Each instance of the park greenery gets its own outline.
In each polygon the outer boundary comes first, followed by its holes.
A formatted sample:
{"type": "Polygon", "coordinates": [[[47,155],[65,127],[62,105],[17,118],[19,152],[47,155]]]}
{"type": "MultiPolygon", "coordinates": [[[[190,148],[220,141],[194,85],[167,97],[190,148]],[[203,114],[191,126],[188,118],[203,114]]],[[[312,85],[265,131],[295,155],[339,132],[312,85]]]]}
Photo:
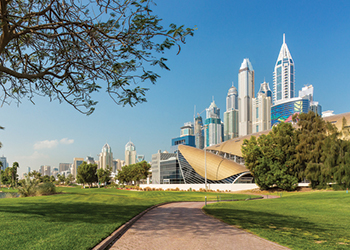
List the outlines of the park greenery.
{"type": "Polygon", "coordinates": [[[166,64],[167,59],[162,55],[169,49],[177,46],[178,54],[188,35],[192,36],[194,29],[170,24],[168,28],[164,28],[159,17],[152,12],[153,0],[106,0],[96,1],[52,0],[48,1],[38,0],[25,0],[21,1],[1,0],[0,9],[0,84],[2,91],[2,103],[9,103],[14,100],[20,103],[23,98],[27,98],[34,103],[34,96],[44,96],[52,100],[68,103],[81,112],[87,114],[91,114],[97,102],[92,96],[101,89],[105,90],[108,94],[117,104],[133,106],[146,101],[145,94],[148,89],[144,86],[144,82],[155,83],[159,75],[151,70],[154,66],[169,70],[166,64]]]}
{"type": "Polygon", "coordinates": [[[326,188],[331,182],[336,189],[345,189],[350,187],[350,153],[349,128],[344,117],[343,121],[342,130],[338,131],[336,127],[332,124],[323,120],[321,117],[310,111],[309,113],[302,113],[293,116],[293,121],[298,125],[295,127],[290,123],[281,123],[273,127],[270,133],[259,137],[251,136],[250,140],[245,139],[242,148],[242,153],[245,160],[245,165],[251,172],[254,177],[256,184],[263,190],[275,187],[290,191],[296,189],[299,181],[309,180],[311,188],[326,188]]]}
{"type": "Polygon", "coordinates": [[[14,162],[12,167],[8,167],[4,170],[1,170],[2,166],[2,162],[0,162],[0,185],[4,184],[12,187],[17,187],[18,181],[18,177],[17,170],[19,167],[19,166],[18,162],[14,162]]]}
{"type": "Polygon", "coordinates": [[[149,174],[149,171],[151,167],[146,161],[144,161],[134,164],[132,164],[122,167],[122,170],[118,172],[116,178],[119,182],[120,183],[126,183],[127,185],[134,184],[139,184],[141,179],[146,179],[149,174]]]}
{"type": "Polygon", "coordinates": [[[350,194],[343,191],[325,192],[327,191],[315,191],[311,192],[303,192],[283,193],[282,198],[274,199],[218,203],[210,204],[204,208],[205,212],[227,223],[246,230],[266,239],[288,247],[291,249],[312,249],[316,250],[341,249],[349,249],[350,243],[350,219],[349,215],[350,205],[350,194]]]}
{"type": "MultiPolygon", "coordinates": [[[[0,246],[6,246],[6,249],[58,249],[62,250],[67,249],[91,249],[114,231],[133,217],[151,206],[165,202],[180,201],[202,201],[204,205],[204,197],[206,196],[208,200],[217,200],[218,193],[190,192],[177,192],[157,191],[139,192],[109,188],[97,189],[99,188],[83,189],[80,187],[56,187],[59,194],[46,196],[41,196],[22,198],[0,199],[0,225],[1,231],[0,246]]],[[[222,200],[240,199],[245,200],[251,195],[223,193],[220,194],[222,200]]]]}

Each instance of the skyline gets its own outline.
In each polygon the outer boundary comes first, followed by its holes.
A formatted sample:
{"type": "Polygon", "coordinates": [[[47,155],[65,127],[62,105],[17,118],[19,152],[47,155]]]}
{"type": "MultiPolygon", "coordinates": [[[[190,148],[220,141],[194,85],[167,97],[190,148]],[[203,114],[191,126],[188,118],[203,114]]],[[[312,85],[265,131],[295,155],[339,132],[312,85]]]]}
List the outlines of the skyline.
{"type": "MultiPolygon", "coordinates": [[[[244,58],[249,58],[255,73],[255,96],[264,78],[273,89],[273,71],[283,40],[283,32],[295,65],[295,90],[296,94],[306,84],[313,84],[315,92],[315,100],[322,105],[323,111],[332,110],[337,114],[350,111],[344,104],[350,89],[347,75],[350,33],[348,32],[350,25],[347,16],[350,6],[349,2],[325,3],[296,1],[292,3],[281,3],[252,1],[248,3],[222,2],[216,3],[209,1],[193,2],[180,1],[173,3],[160,2],[153,10],[164,22],[163,27],[172,22],[187,27],[197,27],[194,36],[187,39],[187,44],[183,45],[180,53],[177,57],[175,49],[165,54],[171,71],[154,69],[161,77],[154,86],[149,83],[144,86],[150,88],[146,95],[148,102],[132,108],[117,106],[103,91],[94,95],[99,102],[94,113],[89,116],[83,115],[65,103],[60,104],[56,101],[50,102],[46,99],[39,97],[34,98],[35,105],[24,99],[19,107],[13,102],[0,108],[0,125],[6,128],[0,132],[0,140],[4,146],[0,149],[0,156],[5,155],[10,167],[15,160],[20,164],[19,174],[23,173],[28,166],[36,170],[42,165],[57,167],[60,162],[73,162],[74,157],[84,157],[91,155],[96,159],[105,143],[110,144],[115,159],[124,159],[124,148],[128,141],[132,141],[136,147],[137,154],[145,155],[147,161],[159,150],[170,150],[171,139],[180,136],[180,128],[187,121],[193,122],[194,108],[200,113],[210,106],[213,96],[216,104],[221,110],[221,120],[226,109],[225,105],[227,93],[232,84],[238,89],[238,71],[244,58]]],[[[205,120],[205,111],[201,115],[205,120]]]]}

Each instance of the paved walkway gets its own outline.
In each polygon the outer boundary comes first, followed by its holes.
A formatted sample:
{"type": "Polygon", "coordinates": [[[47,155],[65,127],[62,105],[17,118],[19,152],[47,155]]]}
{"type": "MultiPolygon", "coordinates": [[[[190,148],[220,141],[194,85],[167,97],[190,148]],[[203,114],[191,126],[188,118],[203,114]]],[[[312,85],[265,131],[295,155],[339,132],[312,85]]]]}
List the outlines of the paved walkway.
{"type": "Polygon", "coordinates": [[[209,216],[205,215],[201,209],[205,203],[201,202],[182,202],[168,204],[158,207],[148,212],[135,223],[110,249],[121,249],[125,250],[132,249],[165,249],[169,250],[182,249],[189,249],[193,250],[198,249],[218,249],[222,250],[227,249],[267,249],[271,250],[278,249],[288,249],[277,244],[266,240],[229,225],[209,216]]]}

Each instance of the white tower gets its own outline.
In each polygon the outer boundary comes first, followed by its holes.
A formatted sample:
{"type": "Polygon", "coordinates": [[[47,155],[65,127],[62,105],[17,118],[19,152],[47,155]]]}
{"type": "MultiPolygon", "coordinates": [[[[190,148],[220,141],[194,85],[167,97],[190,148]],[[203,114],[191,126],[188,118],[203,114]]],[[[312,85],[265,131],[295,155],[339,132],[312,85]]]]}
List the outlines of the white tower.
{"type": "Polygon", "coordinates": [[[273,90],[273,103],[278,105],[278,102],[292,98],[295,96],[295,75],[294,62],[287,46],[285,42],[285,34],[283,34],[283,43],[279,53],[279,55],[275,65],[273,76],[274,83],[273,90]]]}
{"type": "Polygon", "coordinates": [[[252,133],[252,98],[254,98],[254,71],[251,63],[248,58],[245,58],[242,63],[239,71],[238,78],[238,92],[239,124],[239,136],[244,136],[252,133]]]}
{"type": "Polygon", "coordinates": [[[112,168],[113,168],[113,153],[111,152],[111,148],[107,143],[103,146],[102,151],[99,155],[99,168],[106,169],[107,167],[107,165],[112,168]]]}
{"type": "Polygon", "coordinates": [[[233,138],[238,137],[238,126],[239,122],[238,111],[238,94],[237,89],[233,86],[232,82],[232,87],[229,89],[228,94],[226,98],[226,112],[224,112],[224,141],[226,141],[233,138]]]}
{"type": "Polygon", "coordinates": [[[253,98],[252,105],[252,132],[255,133],[270,129],[271,127],[271,91],[268,84],[264,81],[261,85],[261,86],[256,98],[253,98]]]}
{"type": "Polygon", "coordinates": [[[125,149],[125,165],[135,164],[136,162],[136,149],[134,144],[130,141],[126,144],[125,149]]]}
{"type": "Polygon", "coordinates": [[[206,109],[206,117],[204,129],[205,144],[204,142],[205,147],[206,147],[217,144],[222,142],[222,123],[220,117],[220,109],[216,106],[215,101],[213,101],[210,106],[210,107],[206,109]]]}

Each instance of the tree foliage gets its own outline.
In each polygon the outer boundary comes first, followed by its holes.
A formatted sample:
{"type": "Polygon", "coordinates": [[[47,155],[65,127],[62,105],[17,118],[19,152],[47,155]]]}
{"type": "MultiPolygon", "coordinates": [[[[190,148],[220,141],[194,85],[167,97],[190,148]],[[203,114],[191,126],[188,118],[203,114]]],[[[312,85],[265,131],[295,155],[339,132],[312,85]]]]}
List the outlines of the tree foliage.
{"type": "Polygon", "coordinates": [[[296,187],[297,179],[294,175],[293,169],[293,165],[295,161],[294,155],[295,153],[296,139],[294,135],[294,129],[290,123],[281,123],[274,127],[268,135],[261,135],[257,140],[255,136],[253,136],[249,140],[245,140],[242,146],[242,151],[246,166],[251,172],[254,177],[256,184],[263,190],[265,190],[275,186],[285,190],[294,190],[296,187]]]}
{"type": "Polygon", "coordinates": [[[253,135],[249,140],[245,140],[241,150],[243,154],[247,168],[251,171],[257,184],[262,189],[267,189],[273,186],[276,186],[286,190],[291,190],[295,188],[298,181],[309,180],[311,188],[323,188],[332,183],[336,184],[342,188],[350,188],[350,141],[346,139],[346,122],[345,117],[342,122],[343,126],[341,131],[337,131],[337,128],[329,122],[325,122],[322,118],[313,112],[297,114],[293,118],[294,122],[297,122],[297,129],[294,129],[291,124],[282,123],[273,127],[271,132],[267,135],[261,135],[257,140],[253,135]]]}
{"type": "Polygon", "coordinates": [[[186,36],[193,35],[194,29],[186,28],[172,24],[167,29],[162,27],[160,18],[151,11],[153,0],[112,0],[90,1],[60,0],[1,0],[0,13],[0,82],[3,102],[13,99],[19,101],[25,97],[32,101],[36,95],[46,96],[51,100],[65,101],[83,113],[91,114],[97,102],[92,97],[93,93],[103,89],[119,104],[132,106],[146,101],[145,93],[148,89],[139,85],[143,82],[148,81],[155,83],[159,75],[149,70],[153,66],[168,69],[165,63],[167,59],[161,56],[166,50],[177,46],[180,53],[180,45],[185,43],[186,36]]]}
{"type": "Polygon", "coordinates": [[[134,164],[132,164],[122,167],[122,170],[118,172],[118,174],[116,178],[120,183],[124,183],[131,184],[133,180],[136,183],[140,182],[141,179],[146,179],[149,173],[149,169],[152,167],[145,161],[141,162],[134,164]]]}
{"type": "Polygon", "coordinates": [[[88,164],[84,161],[78,168],[77,173],[78,171],[77,177],[77,181],[78,183],[82,183],[83,185],[88,184],[90,188],[91,187],[93,183],[97,182],[97,173],[96,175],[97,169],[97,164],[88,164]]]}
{"type": "Polygon", "coordinates": [[[110,181],[111,179],[112,167],[109,167],[108,164],[106,169],[101,168],[97,170],[97,174],[99,183],[106,183],[110,181]]]}

